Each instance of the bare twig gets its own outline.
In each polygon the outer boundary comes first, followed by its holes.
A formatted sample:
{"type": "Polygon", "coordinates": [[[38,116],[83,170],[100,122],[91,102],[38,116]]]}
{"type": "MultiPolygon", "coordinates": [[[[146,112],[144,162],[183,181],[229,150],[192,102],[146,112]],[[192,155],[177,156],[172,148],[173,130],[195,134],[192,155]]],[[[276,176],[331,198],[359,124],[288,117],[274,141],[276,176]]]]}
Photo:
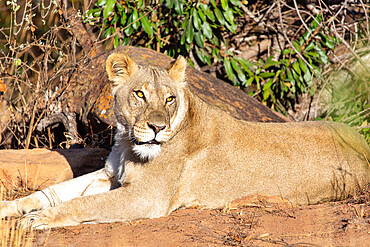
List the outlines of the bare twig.
{"type": "Polygon", "coordinates": [[[282,0],[278,0],[278,4],[279,18],[280,23],[282,32],[286,40],[290,45],[291,47],[295,52],[300,59],[302,59],[302,60],[318,78],[323,81],[323,78],[320,76],[322,75],[317,74],[311,65],[306,60],[302,55],[300,50],[299,52],[296,48],[295,48],[290,40],[287,35],[285,30],[282,18],[281,8],[280,1],[282,0]]]}
{"type": "Polygon", "coordinates": [[[356,56],[356,58],[368,73],[370,73],[370,69],[369,68],[364,62],[352,48],[347,42],[337,31],[334,23],[333,20],[331,20],[334,33],[337,38],[341,40],[341,41],[350,51],[355,58],[356,56]]]}

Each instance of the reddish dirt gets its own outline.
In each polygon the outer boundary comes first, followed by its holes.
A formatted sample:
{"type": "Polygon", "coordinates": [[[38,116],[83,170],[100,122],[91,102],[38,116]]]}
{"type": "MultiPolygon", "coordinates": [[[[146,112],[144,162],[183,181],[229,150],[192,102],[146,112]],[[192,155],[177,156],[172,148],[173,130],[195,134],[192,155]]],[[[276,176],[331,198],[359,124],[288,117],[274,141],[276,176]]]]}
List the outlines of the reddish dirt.
{"type": "Polygon", "coordinates": [[[240,200],[223,209],[211,210],[203,210],[198,208],[177,210],[168,216],[156,219],[146,219],[129,222],[68,227],[46,231],[38,231],[35,235],[34,246],[183,246],[301,246],[370,246],[370,214],[369,189],[367,193],[343,202],[324,203],[319,205],[295,206],[288,203],[279,203],[256,196],[240,200]]]}

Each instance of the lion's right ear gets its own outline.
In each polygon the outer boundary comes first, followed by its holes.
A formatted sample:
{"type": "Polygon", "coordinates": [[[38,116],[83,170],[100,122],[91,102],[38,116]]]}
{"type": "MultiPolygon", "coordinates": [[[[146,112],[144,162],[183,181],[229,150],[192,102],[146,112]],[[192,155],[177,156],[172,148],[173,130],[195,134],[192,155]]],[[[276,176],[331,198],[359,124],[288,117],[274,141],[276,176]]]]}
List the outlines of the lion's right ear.
{"type": "Polygon", "coordinates": [[[139,66],[127,55],[118,53],[113,53],[107,58],[106,65],[106,69],[109,79],[113,82],[117,84],[120,83],[125,82],[134,74],[139,70],[139,66]]]}
{"type": "Polygon", "coordinates": [[[167,68],[169,75],[172,79],[175,82],[179,85],[183,87],[186,85],[186,76],[185,72],[187,65],[186,59],[182,56],[180,55],[176,60],[169,64],[169,65],[167,68]]]}

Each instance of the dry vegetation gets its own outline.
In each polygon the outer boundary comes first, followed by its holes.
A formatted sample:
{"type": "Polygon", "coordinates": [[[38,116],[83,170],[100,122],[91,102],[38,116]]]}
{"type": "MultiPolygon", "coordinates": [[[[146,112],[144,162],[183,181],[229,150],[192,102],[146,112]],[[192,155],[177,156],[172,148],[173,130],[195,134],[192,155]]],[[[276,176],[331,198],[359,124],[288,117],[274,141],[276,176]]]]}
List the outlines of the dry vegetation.
{"type": "MultiPolygon", "coordinates": [[[[21,229],[16,229],[17,220],[13,218],[11,219],[0,219],[0,246],[3,247],[10,246],[14,247],[25,246],[31,246],[33,238],[33,231],[25,231],[21,229]]],[[[6,188],[0,185],[0,201],[5,200],[13,200],[17,198],[25,196],[32,192],[24,186],[17,186],[13,188],[6,188]]]]}
{"type": "MultiPolygon", "coordinates": [[[[85,63],[100,52],[113,47],[113,39],[105,39],[96,27],[85,25],[87,32],[81,33],[79,28],[82,24],[81,17],[96,1],[55,1],[5,0],[0,2],[0,78],[0,149],[45,147],[49,148],[64,147],[77,143],[86,146],[98,146],[102,135],[90,131],[91,126],[84,118],[88,109],[77,109],[72,104],[69,97],[73,96],[74,84],[79,72],[84,69],[85,63]],[[37,126],[44,117],[61,112],[72,112],[79,123],[79,137],[68,136],[62,124],[51,126],[44,131],[37,131],[37,126]]],[[[328,55],[333,65],[327,68],[322,81],[318,80],[318,88],[326,86],[330,82],[326,78],[337,67],[348,70],[353,77],[360,77],[348,66],[352,60],[363,61],[359,57],[369,52],[368,43],[370,39],[369,4],[364,1],[317,1],[318,4],[308,4],[304,1],[266,1],[259,0],[248,3],[243,10],[246,14],[238,18],[238,31],[234,34],[224,34],[229,43],[222,48],[251,61],[273,55],[275,51],[290,47],[292,41],[302,35],[313,15],[320,13],[327,17],[328,25],[326,31],[336,36],[342,43],[328,55]],[[276,6],[281,6],[278,12],[276,6]]],[[[201,227],[212,236],[226,245],[245,246],[267,242],[271,244],[290,246],[277,238],[271,239],[265,235],[255,236],[250,233],[257,221],[255,207],[265,213],[285,215],[284,217],[295,217],[294,207],[286,208],[270,208],[262,204],[239,207],[237,210],[231,209],[221,213],[226,214],[233,222],[228,232],[220,231],[205,226],[201,227]]],[[[342,226],[343,232],[350,227],[369,227],[370,219],[370,186],[359,195],[338,204],[342,205],[339,213],[344,215],[342,226]]],[[[32,234],[16,230],[12,220],[2,220],[0,224],[1,246],[27,246],[31,245],[32,234]]],[[[316,97],[305,94],[294,106],[289,114],[291,118],[302,120],[310,119],[310,114],[317,116],[316,97]]],[[[18,195],[25,195],[28,191],[27,186],[20,186],[1,193],[6,199],[13,199],[18,195]]],[[[210,66],[200,66],[201,70],[223,77],[225,74],[218,65],[210,66]]],[[[368,106],[356,113],[369,120],[370,110],[368,106]]],[[[368,129],[370,120],[360,122],[361,129],[368,129]]],[[[132,45],[141,45],[137,41],[132,41],[132,45]]],[[[191,57],[195,65],[200,62],[191,57]]],[[[369,99],[363,103],[369,105],[369,99]]],[[[258,93],[255,98],[260,98],[258,93]]],[[[349,111],[346,116],[351,116],[349,111]]]]}
{"type": "MultiPolygon", "coordinates": [[[[70,144],[79,143],[83,145],[99,145],[101,136],[92,132],[90,124],[86,119],[89,110],[87,106],[75,106],[73,100],[83,93],[75,93],[76,90],[84,91],[88,89],[81,87],[76,89],[75,85],[79,72],[85,69],[85,64],[100,52],[113,47],[113,38],[106,39],[99,28],[84,23],[87,31],[81,31],[83,14],[92,7],[95,1],[54,1],[17,1],[0,1],[0,47],[4,47],[0,51],[0,90],[1,94],[0,111],[0,148],[68,147],[70,144]],[[50,126],[45,130],[38,131],[37,127],[41,120],[50,115],[62,112],[69,119],[78,118],[78,136],[68,136],[63,124],[50,126]]],[[[369,5],[361,1],[345,1],[328,2],[320,1],[316,4],[294,1],[253,1],[242,7],[244,14],[237,18],[237,33],[223,33],[227,41],[220,52],[232,51],[236,55],[253,62],[274,54],[278,51],[287,48],[291,49],[291,43],[302,35],[306,30],[313,17],[319,13],[323,15],[325,25],[321,31],[342,41],[333,51],[328,51],[329,59],[340,67],[350,71],[351,76],[359,77],[347,66],[349,62],[368,52],[369,28],[369,5]]],[[[322,110],[315,97],[306,93],[301,96],[286,113],[293,119],[302,120],[322,116],[322,110]]],[[[200,69],[225,78],[225,71],[215,62],[212,66],[204,65],[200,69]]],[[[131,45],[146,45],[158,50],[154,43],[142,43],[144,32],[139,32],[130,42],[131,45]]],[[[369,118],[368,106],[361,114],[362,118],[357,123],[350,122],[353,126],[367,125],[364,120],[364,116],[369,118]]],[[[317,80],[317,89],[327,86],[328,82],[317,80]]],[[[255,98],[261,99],[261,92],[256,90],[255,98]]],[[[198,61],[190,53],[193,63],[200,65],[198,61]]],[[[246,91],[251,91],[255,85],[251,85],[246,91]]],[[[369,104],[367,100],[359,103],[369,104]]],[[[327,72],[333,71],[332,66],[327,72]]],[[[169,39],[165,35],[164,40],[169,39]]]]}

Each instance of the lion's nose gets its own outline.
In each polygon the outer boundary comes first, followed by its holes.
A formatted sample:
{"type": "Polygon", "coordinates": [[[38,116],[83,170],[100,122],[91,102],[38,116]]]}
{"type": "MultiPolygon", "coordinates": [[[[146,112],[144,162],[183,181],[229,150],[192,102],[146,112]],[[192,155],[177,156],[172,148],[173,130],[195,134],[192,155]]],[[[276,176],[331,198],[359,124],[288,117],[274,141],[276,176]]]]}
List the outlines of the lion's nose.
{"type": "Polygon", "coordinates": [[[161,126],[154,124],[147,123],[150,128],[153,129],[153,130],[155,133],[156,134],[160,131],[166,128],[166,126],[164,125],[161,126]]]}

